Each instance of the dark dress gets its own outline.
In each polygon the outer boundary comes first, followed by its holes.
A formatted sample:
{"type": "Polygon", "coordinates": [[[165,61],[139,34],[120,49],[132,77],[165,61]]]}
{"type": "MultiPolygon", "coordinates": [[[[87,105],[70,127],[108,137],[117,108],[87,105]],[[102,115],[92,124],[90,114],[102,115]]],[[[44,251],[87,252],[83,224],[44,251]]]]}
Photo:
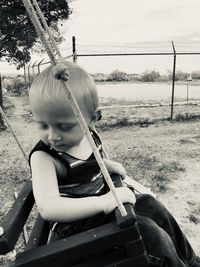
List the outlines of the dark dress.
{"type": "MultiPolygon", "coordinates": [[[[200,267],[200,260],[195,254],[186,238],[174,218],[164,206],[157,200],[151,196],[146,194],[136,195],[135,210],[140,231],[145,244],[151,265],[149,266],[182,267],[188,266],[193,267],[200,267]]],[[[61,196],[66,197],[82,197],[100,195],[104,194],[109,191],[99,167],[93,154],[86,160],[81,160],[64,153],[59,153],[45,144],[40,140],[30,153],[30,157],[34,152],[39,150],[44,151],[53,157],[61,161],[67,167],[67,176],[64,180],[58,177],[59,188],[61,196]]],[[[51,225],[53,232],[53,239],[60,239],[101,225],[114,220],[114,215],[113,213],[106,215],[102,213],[90,218],[69,223],[52,223],[51,225]]],[[[101,141],[98,135],[94,132],[91,133],[100,152],[102,154],[101,141]]]]}

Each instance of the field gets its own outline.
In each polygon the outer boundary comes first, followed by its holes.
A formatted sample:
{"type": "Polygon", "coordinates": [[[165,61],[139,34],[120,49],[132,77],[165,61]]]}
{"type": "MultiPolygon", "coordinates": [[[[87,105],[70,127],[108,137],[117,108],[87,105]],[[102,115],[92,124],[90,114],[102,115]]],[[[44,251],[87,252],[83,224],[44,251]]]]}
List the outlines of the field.
{"type": "MultiPolygon", "coordinates": [[[[142,108],[138,115],[134,108],[119,108],[105,109],[102,113],[103,117],[97,126],[97,130],[101,135],[105,146],[111,158],[123,163],[129,175],[144,185],[151,188],[153,192],[157,194],[158,199],[169,209],[176,218],[197,254],[200,255],[200,181],[199,177],[200,173],[200,121],[198,118],[190,120],[179,121],[175,120],[171,122],[167,120],[148,120],[141,119],[142,108]]],[[[11,205],[14,199],[14,192],[19,190],[22,186],[24,181],[30,177],[29,167],[26,160],[18,148],[8,128],[6,131],[0,132],[0,138],[1,152],[0,159],[1,163],[0,168],[0,207],[1,205],[0,217],[2,218],[11,205]]],[[[37,135],[33,120],[29,108],[27,97],[18,97],[11,95],[7,95],[4,100],[5,110],[9,120],[23,148],[27,155],[37,140],[37,135]]],[[[146,113],[145,117],[152,118],[151,112],[155,112],[155,109],[146,109],[143,111],[146,113]]],[[[156,114],[162,119],[163,107],[156,107],[156,114]]],[[[0,262],[2,264],[7,260],[3,257],[0,262]]],[[[101,105],[104,105],[104,100],[102,99],[101,105]]]]}

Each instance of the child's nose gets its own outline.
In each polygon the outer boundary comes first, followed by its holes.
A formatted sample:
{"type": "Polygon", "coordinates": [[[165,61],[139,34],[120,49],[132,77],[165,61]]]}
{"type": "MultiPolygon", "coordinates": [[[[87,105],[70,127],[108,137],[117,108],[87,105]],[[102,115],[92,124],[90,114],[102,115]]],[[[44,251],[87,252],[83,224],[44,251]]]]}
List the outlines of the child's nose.
{"type": "Polygon", "coordinates": [[[58,132],[53,129],[49,129],[49,132],[48,137],[49,141],[57,141],[61,140],[61,136],[57,133],[58,132]]]}

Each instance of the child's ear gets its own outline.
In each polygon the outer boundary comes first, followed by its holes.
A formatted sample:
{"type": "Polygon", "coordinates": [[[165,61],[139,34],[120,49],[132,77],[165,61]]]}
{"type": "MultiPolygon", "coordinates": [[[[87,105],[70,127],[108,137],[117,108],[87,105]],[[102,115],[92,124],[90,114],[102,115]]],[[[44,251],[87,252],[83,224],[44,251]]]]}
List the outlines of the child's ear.
{"type": "Polygon", "coordinates": [[[96,110],[94,114],[91,116],[91,120],[92,122],[96,122],[100,120],[102,118],[101,111],[102,110],[97,109],[99,110],[96,110]]]}

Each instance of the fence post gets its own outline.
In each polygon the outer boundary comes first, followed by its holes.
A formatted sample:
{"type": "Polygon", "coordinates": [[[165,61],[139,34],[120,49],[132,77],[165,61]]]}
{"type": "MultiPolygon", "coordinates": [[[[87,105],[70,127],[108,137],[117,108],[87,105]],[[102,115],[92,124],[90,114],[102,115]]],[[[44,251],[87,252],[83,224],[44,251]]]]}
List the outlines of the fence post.
{"type": "MultiPolygon", "coordinates": [[[[2,83],[1,72],[0,74],[0,106],[3,110],[3,92],[2,83]]],[[[0,113],[0,131],[4,129],[5,129],[5,127],[3,119],[0,113]]]]}
{"type": "Polygon", "coordinates": [[[38,64],[38,74],[40,74],[40,66],[44,59],[44,57],[38,64]]]}
{"type": "Polygon", "coordinates": [[[173,69],[172,84],[172,90],[171,105],[171,120],[173,119],[173,115],[174,99],[174,93],[175,83],[176,67],[176,52],[175,47],[173,41],[172,42],[172,46],[174,54],[173,69]]]}
{"type": "Polygon", "coordinates": [[[37,60],[33,63],[32,68],[32,74],[34,77],[35,73],[34,68],[37,61],[37,60]]]}
{"type": "Polygon", "coordinates": [[[28,66],[28,86],[30,90],[31,81],[30,70],[30,68],[31,62],[28,66]]]}
{"type": "Polygon", "coordinates": [[[77,61],[76,45],[76,40],[74,35],[72,38],[72,48],[73,62],[76,63],[77,61]]]}
{"type": "Polygon", "coordinates": [[[1,72],[0,75],[0,105],[3,109],[3,93],[2,90],[3,92],[2,85],[2,81],[1,72]]]}
{"type": "Polygon", "coordinates": [[[24,79],[26,85],[27,81],[26,68],[25,61],[23,61],[23,65],[24,75],[24,79]]]}

